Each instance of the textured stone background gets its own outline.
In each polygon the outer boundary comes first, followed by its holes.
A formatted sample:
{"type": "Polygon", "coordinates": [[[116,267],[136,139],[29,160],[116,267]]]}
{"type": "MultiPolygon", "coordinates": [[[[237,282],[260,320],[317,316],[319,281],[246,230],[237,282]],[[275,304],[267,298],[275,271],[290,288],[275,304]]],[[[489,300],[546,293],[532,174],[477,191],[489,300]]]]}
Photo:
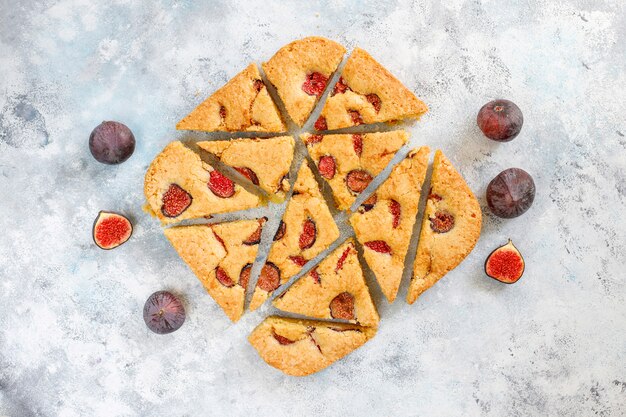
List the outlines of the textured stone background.
{"type": "Polygon", "coordinates": [[[374,415],[485,416],[626,416],[626,113],[626,4],[621,0],[593,0],[504,2],[495,0],[312,2],[290,1],[201,2],[175,1],[0,1],[0,409],[0,416],[374,415]],[[486,213],[482,238],[468,260],[410,307],[400,299],[390,307],[372,284],[383,320],[374,340],[330,369],[305,379],[288,378],[263,363],[246,341],[247,334],[271,310],[268,306],[232,325],[206,294],[163,237],[158,224],[141,211],[143,174],[149,162],[167,142],[184,136],[174,130],[175,122],[205,96],[251,62],[267,60],[280,46],[296,38],[316,34],[368,50],[429,104],[431,112],[411,128],[413,143],[440,147],[450,156],[482,201],[487,182],[505,167],[518,166],[533,174],[539,191],[533,208],[519,219],[501,221],[486,213]],[[91,158],[86,144],[90,130],[104,119],[122,120],[133,129],[139,144],[130,161],[118,167],[103,166],[91,158]],[[495,97],[511,98],[524,110],[525,124],[520,137],[508,144],[491,143],[475,128],[475,114],[483,103],[495,97]],[[144,325],[140,312],[147,295],[164,287],[185,295],[189,318],[181,330],[169,336],[154,336],[144,325]],[[524,279],[515,286],[503,286],[485,277],[482,267],[485,256],[511,236],[528,261],[524,279]],[[100,208],[130,214],[136,225],[133,239],[116,251],[101,251],[91,243],[91,224],[100,208]]]}

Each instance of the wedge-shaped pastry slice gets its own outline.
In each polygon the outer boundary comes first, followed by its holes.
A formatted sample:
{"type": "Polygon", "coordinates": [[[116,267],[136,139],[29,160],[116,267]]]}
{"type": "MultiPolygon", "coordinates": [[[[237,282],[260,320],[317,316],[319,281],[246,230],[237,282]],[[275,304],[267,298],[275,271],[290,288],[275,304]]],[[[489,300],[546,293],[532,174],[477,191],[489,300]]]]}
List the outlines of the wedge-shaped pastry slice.
{"type": "Polygon", "coordinates": [[[201,142],[197,143],[199,147],[213,154],[222,162],[237,170],[251,182],[264,190],[278,201],[283,201],[289,189],[288,175],[294,153],[294,141],[291,135],[273,138],[263,139],[242,139],[201,142]]]}
{"type": "Polygon", "coordinates": [[[262,65],[268,79],[275,87],[291,119],[298,125],[302,127],[325,89],[328,81],[336,70],[345,52],[345,48],[336,42],[320,37],[308,37],[303,39],[292,42],[278,50],[270,60],[262,65]]]}
{"type": "Polygon", "coordinates": [[[294,376],[305,376],[320,371],[358,348],[376,335],[376,329],[351,324],[326,322],[307,320],[300,320],[275,316],[267,318],[255,328],[248,338],[249,342],[257,351],[263,360],[271,366],[280,370],[286,374],[294,376]]]}
{"type": "Polygon", "coordinates": [[[274,237],[274,242],[269,252],[267,261],[261,271],[250,306],[251,311],[257,309],[272,293],[276,289],[300,271],[304,264],[327,248],[334,241],[339,237],[339,230],[320,191],[319,187],[309,167],[305,161],[299,170],[297,179],[294,185],[294,190],[285,210],[280,226],[274,237]]]}
{"type": "Polygon", "coordinates": [[[321,319],[341,319],[350,321],[361,325],[374,327],[378,326],[379,318],[375,305],[372,299],[359,262],[354,243],[351,239],[336,249],[316,267],[289,287],[282,295],[274,300],[274,306],[284,311],[321,319]]]}
{"type": "Polygon", "coordinates": [[[394,121],[411,118],[417,119],[428,110],[426,105],[420,100],[386,69],[376,61],[364,50],[356,48],[349,58],[343,70],[342,76],[332,90],[318,119],[315,124],[316,130],[330,130],[363,124],[394,121]]]}
{"type": "Polygon", "coordinates": [[[178,123],[176,127],[179,130],[196,130],[209,132],[218,131],[234,132],[239,131],[266,132],[285,132],[287,129],[274,102],[268,93],[265,85],[262,80],[256,64],[251,64],[209,97],[178,123]]]}
{"type": "Polygon", "coordinates": [[[309,153],[316,164],[321,175],[331,186],[336,204],[340,210],[346,210],[352,205],[359,194],[368,186],[372,179],[384,169],[396,153],[408,141],[408,135],[404,130],[390,132],[359,134],[314,135],[304,134],[300,137],[307,145],[309,153]]]}
{"type": "Polygon", "coordinates": [[[389,302],[393,302],[396,297],[403,273],[405,260],[418,210],[421,191],[428,165],[429,147],[422,147],[410,152],[402,162],[395,166],[387,180],[385,180],[370,199],[374,203],[369,205],[361,205],[356,213],[351,216],[350,220],[357,238],[363,247],[365,260],[374,273],[383,292],[389,302]]]}
{"type": "Polygon", "coordinates": [[[206,217],[219,213],[242,210],[258,206],[261,202],[259,197],[247,191],[201,160],[199,156],[180,142],[172,142],[153,160],[145,175],[144,192],[150,211],[164,223],[172,223],[186,219],[206,217]]]}
{"type": "Polygon", "coordinates": [[[413,276],[407,296],[407,301],[410,305],[425,291],[432,286],[448,272],[458,266],[474,247],[480,235],[482,220],[482,213],[479,203],[461,175],[455,169],[441,151],[437,149],[434,160],[431,186],[424,214],[414,267],[413,276]]]}
{"type": "Polygon", "coordinates": [[[253,263],[257,254],[262,229],[265,218],[255,220],[247,220],[211,225],[199,225],[175,227],[165,229],[165,234],[181,258],[185,261],[201,282],[208,292],[233,322],[237,322],[244,312],[245,293],[253,263]]]}

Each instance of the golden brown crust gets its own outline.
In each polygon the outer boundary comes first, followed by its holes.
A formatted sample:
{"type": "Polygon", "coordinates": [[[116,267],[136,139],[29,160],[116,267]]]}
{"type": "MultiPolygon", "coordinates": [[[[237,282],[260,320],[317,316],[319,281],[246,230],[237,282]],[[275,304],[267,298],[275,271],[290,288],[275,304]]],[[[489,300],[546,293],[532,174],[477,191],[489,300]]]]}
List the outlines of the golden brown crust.
{"type": "MultiPolygon", "coordinates": [[[[298,257],[309,261],[327,248],[334,241],[339,237],[339,230],[320,191],[317,182],[305,160],[299,170],[292,197],[289,201],[282,219],[285,225],[285,233],[283,237],[273,243],[268,256],[268,261],[274,264],[280,271],[280,284],[284,283],[301,270],[302,265],[293,260],[298,257]],[[315,223],[316,231],[316,237],[314,242],[309,248],[300,249],[300,237],[306,219],[310,219],[315,223]]],[[[256,310],[272,293],[256,287],[249,309],[256,310]]]]}
{"type": "Polygon", "coordinates": [[[363,254],[366,261],[374,273],[386,298],[390,303],[395,300],[402,277],[407,252],[418,210],[420,196],[428,165],[429,148],[425,146],[410,152],[402,162],[395,166],[390,175],[375,192],[377,199],[374,207],[367,211],[363,207],[351,216],[350,220],[358,240],[363,246],[363,254]],[[365,242],[382,241],[387,243],[391,249],[391,254],[377,252],[366,246],[365,242]],[[396,205],[399,211],[395,217],[392,211],[392,205],[396,205]]]}
{"type": "Polygon", "coordinates": [[[333,323],[308,320],[301,320],[272,316],[267,318],[255,328],[248,338],[249,342],[257,351],[263,360],[271,366],[280,370],[286,374],[294,376],[305,376],[320,371],[358,348],[376,335],[376,329],[343,323],[333,323]]]}
{"type": "Polygon", "coordinates": [[[232,132],[241,131],[264,132],[283,132],[287,129],[274,102],[267,91],[256,64],[250,64],[247,68],[228,81],[225,85],[210,96],[200,104],[189,114],[182,119],[175,127],[179,130],[222,131],[232,132]]]}
{"type": "Polygon", "coordinates": [[[318,167],[321,158],[327,154],[335,159],[336,173],[331,179],[325,178],[331,187],[337,207],[341,210],[347,210],[354,202],[359,194],[350,190],[347,185],[346,177],[349,172],[355,170],[364,170],[374,177],[380,173],[388,164],[396,153],[409,140],[406,131],[397,131],[362,134],[358,135],[346,134],[324,135],[322,141],[312,142],[310,133],[301,135],[302,140],[306,143],[310,156],[318,167]],[[362,149],[360,157],[356,152],[354,146],[354,136],[360,136],[362,140],[362,149]]]}
{"type": "Polygon", "coordinates": [[[275,87],[291,119],[302,128],[318,100],[317,96],[307,94],[302,88],[307,75],[316,72],[330,79],[340,62],[346,50],[343,46],[333,41],[320,37],[309,37],[292,42],[283,47],[267,62],[262,64],[263,69],[268,79],[275,87]]]}
{"type": "Polygon", "coordinates": [[[176,141],[167,145],[161,153],[157,155],[146,172],[144,186],[144,193],[151,212],[165,224],[176,222],[186,219],[206,217],[218,213],[237,211],[259,206],[261,202],[258,196],[250,193],[238,185],[234,186],[235,191],[233,196],[228,198],[218,198],[207,186],[213,168],[202,161],[198,155],[186,147],[180,142],[176,141]],[[192,201],[190,206],[178,216],[173,218],[165,216],[161,210],[163,196],[171,184],[176,184],[192,196],[192,201]]]}
{"type": "Polygon", "coordinates": [[[283,201],[289,189],[289,182],[286,178],[290,169],[294,153],[295,142],[291,136],[282,136],[273,138],[261,139],[257,138],[202,142],[197,143],[199,147],[215,155],[221,162],[235,168],[246,168],[252,170],[258,179],[258,185],[269,194],[276,196],[279,201],[283,201]]]}
{"type": "Polygon", "coordinates": [[[180,256],[187,264],[203,285],[207,291],[233,322],[238,321],[244,311],[245,293],[246,289],[239,284],[239,278],[242,270],[245,266],[254,262],[258,249],[258,244],[241,244],[264,223],[264,219],[257,220],[247,220],[211,225],[197,225],[167,228],[164,233],[180,256]],[[216,271],[218,267],[232,279],[233,286],[226,286],[216,278],[216,271]]]}
{"type": "Polygon", "coordinates": [[[325,118],[329,130],[343,128],[355,125],[351,111],[357,111],[363,123],[368,123],[388,122],[405,119],[417,119],[428,110],[427,106],[420,100],[386,69],[376,61],[364,50],[356,48],[349,58],[341,76],[348,89],[344,92],[329,96],[320,115],[325,118]],[[376,95],[379,101],[379,110],[373,103],[372,93],[376,95]]]}
{"type": "Polygon", "coordinates": [[[479,203],[461,175],[455,169],[441,151],[437,150],[435,154],[430,194],[426,206],[415,261],[413,276],[407,296],[407,302],[411,304],[425,291],[432,286],[447,273],[459,265],[474,247],[480,235],[482,220],[482,213],[479,203]],[[454,222],[452,229],[444,233],[436,233],[431,226],[431,219],[435,219],[437,213],[447,213],[453,216],[454,222]]]}
{"type": "Polygon", "coordinates": [[[365,326],[378,327],[379,317],[372,299],[359,262],[354,243],[351,239],[336,249],[318,265],[314,268],[315,272],[305,275],[288,288],[286,292],[274,300],[273,306],[284,311],[321,319],[333,319],[330,306],[332,301],[339,295],[343,293],[348,293],[353,296],[354,304],[354,319],[349,321],[365,326]]]}

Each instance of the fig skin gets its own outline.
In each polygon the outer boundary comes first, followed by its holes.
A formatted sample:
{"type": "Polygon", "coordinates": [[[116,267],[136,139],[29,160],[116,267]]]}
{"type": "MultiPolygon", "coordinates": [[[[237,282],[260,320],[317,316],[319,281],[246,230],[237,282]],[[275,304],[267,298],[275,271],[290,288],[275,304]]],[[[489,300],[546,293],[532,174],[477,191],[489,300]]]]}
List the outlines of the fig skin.
{"type": "MultiPolygon", "coordinates": [[[[511,239],[510,238],[506,244],[501,246],[492,251],[486,259],[484,267],[486,275],[493,279],[502,283],[509,284],[513,284],[519,281],[523,275],[525,270],[525,261],[523,257],[517,248],[516,248],[511,239]],[[489,273],[489,265],[490,261],[495,261],[495,257],[506,252],[511,252],[515,254],[521,264],[521,270],[512,278],[507,277],[503,276],[496,276],[489,273]]],[[[491,271],[492,273],[495,271],[491,271]]]]}
{"type": "Polygon", "coordinates": [[[92,229],[92,237],[94,242],[100,249],[107,250],[111,250],[116,248],[120,246],[129,240],[133,233],[133,227],[132,223],[128,218],[121,214],[115,212],[105,211],[100,211],[94,221],[92,229]],[[128,235],[124,238],[123,238],[115,244],[110,246],[103,246],[101,242],[99,242],[96,236],[96,229],[100,223],[109,218],[114,218],[123,219],[127,223],[129,228],[128,235]]]}

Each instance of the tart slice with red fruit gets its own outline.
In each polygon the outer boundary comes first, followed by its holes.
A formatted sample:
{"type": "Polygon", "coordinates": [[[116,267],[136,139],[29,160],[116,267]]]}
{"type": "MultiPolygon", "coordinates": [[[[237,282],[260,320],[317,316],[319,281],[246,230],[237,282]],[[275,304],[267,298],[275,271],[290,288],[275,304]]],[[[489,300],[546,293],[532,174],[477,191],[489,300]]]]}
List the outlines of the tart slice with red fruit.
{"type": "Polygon", "coordinates": [[[269,196],[279,202],[283,201],[289,189],[289,183],[287,179],[293,158],[295,145],[294,140],[291,136],[283,136],[274,138],[260,139],[256,138],[199,142],[198,146],[216,157],[223,163],[232,167],[254,184],[267,192],[269,196]]]}
{"type": "Polygon", "coordinates": [[[214,214],[242,210],[258,206],[262,203],[259,197],[247,191],[209,165],[203,162],[199,156],[180,142],[172,142],[153,160],[145,175],[144,192],[148,205],[149,211],[166,224],[194,218],[208,217],[214,214]]]}
{"type": "Polygon", "coordinates": [[[285,106],[287,112],[291,118],[301,128],[307,120],[311,112],[326,88],[328,82],[337,68],[346,50],[343,46],[333,41],[320,37],[309,37],[289,43],[276,52],[268,62],[261,64],[268,79],[276,88],[277,92],[285,106]]]}
{"type": "Polygon", "coordinates": [[[165,234],[180,256],[187,264],[201,282],[207,291],[233,322],[238,321],[244,311],[245,294],[252,266],[256,257],[261,234],[265,218],[255,220],[244,220],[211,225],[199,225],[175,227],[165,229],[165,234]]]}
{"type": "Polygon", "coordinates": [[[231,79],[222,87],[197,106],[194,110],[177,123],[176,128],[180,130],[194,130],[210,132],[218,131],[235,132],[243,131],[258,132],[285,132],[287,128],[282,119],[279,110],[269,94],[256,65],[251,63],[247,68],[231,79]]]}
{"type": "Polygon", "coordinates": [[[305,376],[318,372],[354,351],[376,335],[376,328],[364,327],[353,324],[294,319],[276,316],[270,316],[257,326],[250,335],[248,339],[259,355],[266,363],[288,375],[297,376],[305,376]]]}
{"type": "Polygon", "coordinates": [[[480,235],[482,222],[482,212],[478,201],[463,178],[441,151],[437,150],[435,154],[431,183],[431,187],[426,204],[415,261],[413,275],[407,295],[407,301],[410,305],[424,292],[450,271],[460,264],[473,249],[480,235]]]}
{"type": "Polygon", "coordinates": [[[316,130],[333,130],[357,125],[384,122],[391,122],[406,119],[418,119],[428,110],[427,106],[386,69],[363,50],[357,47],[350,56],[337,83],[333,88],[316,123],[316,130]]]}
{"type": "Polygon", "coordinates": [[[353,204],[357,197],[369,184],[388,164],[397,152],[409,140],[406,131],[399,131],[359,134],[347,134],[319,135],[305,134],[301,135],[302,140],[307,144],[307,148],[321,175],[330,184],[338,209],[347,210],[353,204]]]}
{"type": "Polygon", "coordinates": [[[339,230],[323,197],[311,170],[305,161],[300,168],[294,187],[292,196],[288,203],[279,227],[274,237],[274,241],[268,255],[267,261],[261,271],[253,297],[249,309],[254,310],[264,303],[267,299],[277,288],[299,272],[306,263],[330,246],[339,236],[339,230]]]}
{"type": "Polygon", "coordinates": [[[428,147],[422,147],[410,152],[402,162],[395,166],[390,175],[375,192],[374,203],[369,205],[363,204],[350,218],[350,222],[355,232],[357,238],[363,247],[363,254],[367,263],[374,273],[384,295],[390,303],[395,300],[402,277],[407,253],[418,210],[421,191],[428,165],[428,159],[430,151],[428,147]]]}
{"type": "Polygon", "coordinates": [[[284,293],[274,300],[273,305],[281,310],[320,319],[342,319],[365,326],[378,327],[379,317],[372,299],[359,262],[354,243],[351,239],[337,248],[316,267],[289,287],[284,293]]]}

